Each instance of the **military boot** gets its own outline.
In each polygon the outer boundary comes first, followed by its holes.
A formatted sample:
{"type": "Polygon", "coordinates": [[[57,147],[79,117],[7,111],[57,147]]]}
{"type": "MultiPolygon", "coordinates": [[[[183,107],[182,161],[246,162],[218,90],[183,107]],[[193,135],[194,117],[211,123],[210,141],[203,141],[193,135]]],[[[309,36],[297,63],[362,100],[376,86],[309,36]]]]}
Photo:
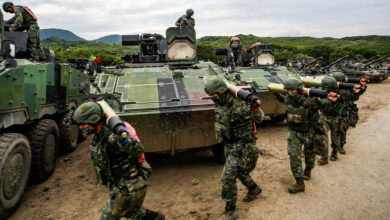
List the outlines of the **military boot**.
{"type": "Polygon", "coordinates": [[[328,158],[326,157],[322,157],[318,160],[318,164],[322,166],[323,165],[329,164],[328,163],[328,158]]]}
{"type": "Polygon", "coordinates": [[[303,179],[305,180],[309,180],[311,177],[311,169],[309,169],[306,167],[304,171],[304,175],[303,179]]]}
{"type": "Polygon", "coordinates": [[[243,201],[246,202],[250,202],[257,198],[255,197],[258,195],[262,192],[262,189],[258,186],[256,184],[252,186],[251,186],[248,188],[249,190],[247,194],[244,198],[243,201]]]}
{"type": "Polygon", "coordinates": [[[334,152],[333,150],[330,158],[331,161],[336,161],[338,158],[337,151],[334,150],[334,152]]]}
{"type": "Polygon", "coordinates": [[[342,147],[338,149],[338,152],[341,154],[346,154],[346,152],[344,148],[342,147]]]}
{"type": "Polygon", "coordinates": [[[289,193],[294,193],[303,192],[305,191],[305,187],[303,178],[296,178],[296,184],[295,184],[288,188],[289,193]]]}
{"type": "Polygon", "coordinates": [[[235,205],[234,203],[226,203],[225,211],[219,219],[220,220],[234,220],[238,219],[238,216],[236,212],[235,211],[236,206],[235,205]]]}
{"type": "Polygon", "coordinates": [[[144,220],[165,220],[165,215],[159,212],[155,212],[148,209],[147,208],[146,215],[141,219],[144,220]]]}

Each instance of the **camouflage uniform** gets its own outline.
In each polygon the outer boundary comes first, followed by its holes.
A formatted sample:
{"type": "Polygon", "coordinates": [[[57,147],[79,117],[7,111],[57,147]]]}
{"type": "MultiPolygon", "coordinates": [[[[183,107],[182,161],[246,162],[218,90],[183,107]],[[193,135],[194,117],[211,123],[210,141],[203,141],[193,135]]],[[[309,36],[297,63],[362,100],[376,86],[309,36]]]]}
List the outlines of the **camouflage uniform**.
{"type": "Polygon", "coordinates": [[[40,29],[37,23],[35,16],[34,17],[28,12],[29,8],[22,6],[14,6],[14,15],[10,20],[5,21],[5,24],[13,24],[12,30],[17,31],[21,31],[28,30],[28,42],[27,47],[32,59],[35,60],[44,60],[45,58],[43,51],[40,44],[40,29]]]}
{"type": "MultiPolygon", "coordinates": [[[[333,152],[337,152],[337,151],[340,147],[340,136],[341,134],[339,129],[340,125],[341,117],[341,113],[343,106],[343,105],[342,101],[331,102],[331,101],[327,99],[322,99],[321,102],[323,106],[321,112],[321,117],[322,121],[326,122],[325,126],[326,130],[326,139],[327,137],[329,129],[331,132],[331,146],[333,150],[333,152]]],[[[320,154],[324,158],[328,158],[329,153],[328,149],[327,149],[320,154]]]]}
{"type": "Polygon", "coordinates": [[[259,108],[254,111],[243,101],[235,98],[228,92],[226,92],[218,97],[218,100],[213,99],[216,104],[216,118],[217,138],[223,141],[225,148],[225,154],[226,160],[223,171],[222,178],[222,199],[230,204],[235,204],[237,200],[237,188],[236,179],[238,178],[246,187],[250,188],[254,186],[257,186],[250,176],[250,172],[255,168],[258,157],[258,149],[256,145],[256,135],[254,132],[254,123],[261,123],[264,118],[264,112],[259,108]]]}
{"type": "MultiPolygon", "coordinates": [[[[183,22],[182,26],[186,26],[194,28],[195,24],[195,19],[191,17],[192,18],[187,18],[188,22],[183,22]]],[[[179,17],[179,18],[175,24],[179,27],[182,21],[183,21],[183,17],[179,17]]]]}
{"type": "Polygon", "coordinates": [[[358,112],[358,108],[356,104],[354,102],[358,100],[360,96],[361,95],[366,91],[367,87],[367,86],[363,87],[360,92],[356,94],[353,90],[341,90],[342,97],[343,95],[344,97],[344,107],[342,110],[342,117],[340,123],[340,133],[341,131],[340,140],[340,147],[342,148],[346,143],[347,130],[351,127],[355,127],[359,119],[358,112]]]}
{"type": "Polygon", "coordinates": [[[321,105],[317,98],[312,98],[301,95],[296,99],[292,98],[292,97],[276,93],[277,99],[287,105],[287,125],[289,129],[289,132],[287,140],[288,143],[287,150],[290,157],[290,166],[292,173],[295,178],[303,178],[304,174],[301,157],[302,145],[304,145],[304,150],[306,169],[310,170],[314,168],[315,164],[315,155],[313,152],[313,136],[315,132],[315,127],[318,125],[319,115],[318,111],[321,105]]]}
{"type": "Polygon", "coordinates": [[[90,150],[92,162],[97,175],[97,182],[109,188],[110,192],[110,198],[107,202],[102,212],[101,219],[119,219],[123,217],[134,219],[141,219],[145,216],[147,211],[142,205],[144,199],[146,194],[146,182],[140,174],[139,167],[137,159],[143,154],[143,147],[139,142],[134,139],[130,138],[127,144],[122,144],[117,136],[106,126],[103,125],[100,133],[94,135],[91,145],[90,150]]]}

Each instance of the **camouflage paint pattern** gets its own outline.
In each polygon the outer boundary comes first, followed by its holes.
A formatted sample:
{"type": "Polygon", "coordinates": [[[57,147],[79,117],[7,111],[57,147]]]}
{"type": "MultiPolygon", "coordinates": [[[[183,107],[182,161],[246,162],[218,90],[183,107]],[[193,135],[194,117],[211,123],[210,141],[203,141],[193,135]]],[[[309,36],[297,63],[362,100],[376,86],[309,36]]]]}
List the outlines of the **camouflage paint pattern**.
{"type": "Polygon", "coordinates": [[[142,217],[146,215],[146,209],[142,206],[146,193],[146,182],[140,174],[139,168],[138,159],[143,153],[143,147],[140,142],[132,138],[131,137],[127,144],[120,143],[119,137],[112,132],[106,125],[101,125],[101,132],[95,134],[91,143],[90,151],[91,155],[92,163],[95,169],[97,177],[97,182],[109,188],[110,192],[110,198],[107,202],[102,212],[101,219],[119,219],[122,217],[133,219],[142,219],[142,217]]]}
{"type": "Polygon", "coordinates": [[[297,99],[284,95],[276,93],[277,99],[287,105],[287,125],[289,129],[289,133],[287,139],[287,151],[290,157],[290,166],[292,173],[295,178],[299,178],[303,177],[303,172],[301,156],[302,149],[302,145],[304,145],[304,151],[306,168],[311,169],[315,167],[315,155],[313,152],[313,137],[315,133],[315,128],[318,126],[319,116],[318,110],[322,107],[320,101],[316,98],[312,98],[300,95],[297,99]]]}
{"type": "Polygon", "coordinates": [[[254,123],[261,123],[264,118],[264,113],[260,108],[253,112],[248,105],[243,101],[235,98],[228,92],[213,98],[213,100],[216,104],[216,125],[218,138],[223,140],[226,160],[223,171],[222,178],[222,191],[221,196],[223,200],[229,203],[236,203],[237,197],[237,186],[236,181],[237,177],[246,187],[254,186],[255,183],[250,176],[249,173],[255,168],[259,152],[256,143],[256,134],[254,134],[254,123]]]}

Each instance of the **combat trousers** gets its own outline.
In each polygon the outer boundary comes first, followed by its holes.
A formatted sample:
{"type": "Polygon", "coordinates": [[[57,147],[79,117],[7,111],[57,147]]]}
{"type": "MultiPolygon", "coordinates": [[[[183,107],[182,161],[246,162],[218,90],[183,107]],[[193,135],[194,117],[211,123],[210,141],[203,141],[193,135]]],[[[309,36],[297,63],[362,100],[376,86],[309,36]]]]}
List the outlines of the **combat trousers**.
{"type": "Polygon", "coordinates": [[[287,150],[290,157],[290,166],[292,173],[295,178],[303,178],[304,172],[303,172],[301,156],[302,149],[302,145],[304,145],[304,152],[306,168],[311,169],[315,168],[315,155],[312,150],[313,148],[313,139],[314,131],[303,132],[299,132],[291,130],[290,129],[287,140],[288,143],[287,150]]]}
{"type": "MultiPolygon", "coordinates": [[[[330,129],[331,137],[331,145],[332,149],[337,151],[340,147],[340,142],[341,134],[339,130],[340,122],[340,118],[338,117],[334,117],[328,116],[323,120],[326,122],[325,127],[327,135],[330,129]]],[[[321,156],[324,157],[328,158],[329,154],[329,150],[327,149],[321,153],[321,156]]]]}
{"type": "Polygon", "coordinates": [[[142,206],[143,202],[146,195],[146,186],[144,181],[141,176],[137,176],[139,177],[126,181],[122,181],[118,184],[113,184],[110,188],[110,199],[106,203],[101,215],[100,220],[118,220],[122,218],[132,219],[137,220],[141,220],[146,214],[147,210],[142,206]],[[141,185],[144,184],[144,186],[141,185]]]}
{"type": "Polygon", "coordinates": [[[39,61],[40,60],[44,60],[45,58],[43,51],[40,44],[40,29],[38,25],[36,24],[34,24],[30,26],[28,32],[28,50],[31,56],[31,59],[39,61]]]}
{"type": "Polygon", "coordinates": [[[230,143],[225,145],[225,154],[226,160],[223,171],[222,178],[222,191],[221,196],[224,201],[228,203],[236,203],[237,199],[237,185],[236,181],[237,177],[247,188],[256,184],[251,177],[250,173],[255,167],[257,162],[258,156],[259,151],[256,145],[256,140],[253,140],[249,143],[243,143],[240,141],[234,143],[230,143]]]}

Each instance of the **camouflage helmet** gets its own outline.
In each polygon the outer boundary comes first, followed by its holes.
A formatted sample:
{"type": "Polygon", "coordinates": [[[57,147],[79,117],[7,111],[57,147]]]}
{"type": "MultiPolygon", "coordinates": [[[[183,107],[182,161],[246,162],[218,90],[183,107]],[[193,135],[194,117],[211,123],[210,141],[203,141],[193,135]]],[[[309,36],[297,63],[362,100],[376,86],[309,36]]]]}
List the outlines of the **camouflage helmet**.
{"type": "Polygon", "coordinates": [[[226,84],[221,78],[217,77],[212,77],[208,79],[205,85],[205,87],[204,89],[207,94],[211,95],[215,93],[219,93],[220,94],[226,91],[227,90],[227,86],[226,84]]]}
{"type": "Polygon", "coordinates": [[[86,102],[77,107],[74,111],[71,117],[72,124],[83,124],[87,123],[90,124],[94,124],[102,119],[103,115],[104,115],[102,110],[98,103],[92,102],[86,102]]]}
{"type": "Polygon", "coordinates": [[[290,78],[292,79],[286,79],[288,80],[284,81],[283,86],[284,84],[284,89],[289,90],[293,90],[298,89],[296,90],[301,90],[303,89],[303,85],[302,82],[296,79],[290,78]]]}
{"type": "Polygon", "coordinates": [[[187,9],[186,14],[188,16],[192,16],[194,13],[195,12],[191,9],[187,9]]]}
{"type": "Polygon", "coordinates": [[[327,76],[328,77],[324,77],[321,82],[322,86],[325,90],[334,90],[338,88],[337,81],[336,82],[335,78],[327,76]]]}
{"type": "Polygon", "coordinates": [[[332,76],[338,81],[345,81],[346,79],[345,74],[340,72],[336,72],[332,73],[332,76]]]}
{"type": "Polygon", "coordinates": [[[4,2],[2,6],[3,10],[6,11],[7,11],[8,8],[14,5],[13,4],[12,2],[4,2]]]}

